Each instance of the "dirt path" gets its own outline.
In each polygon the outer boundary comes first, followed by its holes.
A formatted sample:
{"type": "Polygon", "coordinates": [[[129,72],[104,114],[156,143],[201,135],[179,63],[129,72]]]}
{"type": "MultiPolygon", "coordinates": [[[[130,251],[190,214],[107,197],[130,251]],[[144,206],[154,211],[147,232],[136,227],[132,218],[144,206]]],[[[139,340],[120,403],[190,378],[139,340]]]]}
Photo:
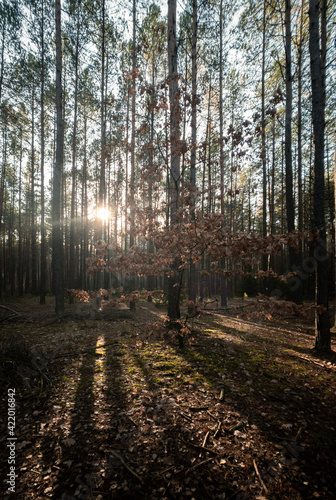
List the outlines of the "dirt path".
{"type": "MultiPolygon", "coordinates": [[[[335,355],[325,359],[315,357],[311,350],[313,343],[311,330],[305,325],[288,322],[278,326],[266,323],[260,324],[214,313],[193,321],[195,343],[184,350],[179,350],[176,343],[168,344],[160,333],[160,325],[149,328],[148,323],[159,323],[165,314],[152,304],[142,303],[132,318],[113,321],[68,318],[62,323],[53,322],[51,311],[29,304],[14,307],[23,317],[1,325],[3,347],[14,334],[16,348],[25,341],[27,347],[3,375],[8,387],[16,387],[16,493],[2,498],[29,499],[184,499],[303,499],[336,497],[336,402],[335,355]],[[29,356],[33,357],[33,365],[27,362],[29,356]],[[11,372],[14,378],[8,381],[11,372]]],[[[1,437],[1,453],[3,476],[2,489],[6,491],[7,455],[5,429],[1,437]]],[[[0,419],[5,428],[7,421],[7,394],[4,396],[0,419]]]]}

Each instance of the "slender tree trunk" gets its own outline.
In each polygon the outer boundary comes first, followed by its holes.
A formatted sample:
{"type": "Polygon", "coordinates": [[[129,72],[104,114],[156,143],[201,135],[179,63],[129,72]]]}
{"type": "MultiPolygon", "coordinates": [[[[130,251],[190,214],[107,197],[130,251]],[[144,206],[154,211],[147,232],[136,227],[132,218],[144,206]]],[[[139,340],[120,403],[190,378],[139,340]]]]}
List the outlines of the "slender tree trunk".
{"type": "Polygon", "coordinates": [[[45,223],[45,215],[44,172],[45,142],[44,96],[45,90],[45,58],[44,49],[45,51],[44,42],[44,0],[42,0],[41,7],[41,59],[41,136],[41,249],[40,264],[41,268],[40,287],[40,304],[45,304],[46,288],[46,246],[45,223]]]}
{"type": "MultiPolygon", "coordinates": [[[[133,32],[132,55],[132,90],[131,113],[131,162],[130,185],[130,247],[135,246],[135,152],[136,118],[135,114],[136,106],[136,66],[137,62],[136,53],[136,0],[133,0],[133,32]]],[[[134,291],[136,279],[134,273],[130,277],[130,291],[134,291]]]]}
{"type": "MultiPolygon", "coordinates": [[[[99,208],[105,208],[105,193],[106,189],[105,182],[105,167],[106,145],[106,128],[105,105],[105,35],[105,0],[102,0],[102,23],[101,27],[102,31],[101,60],[101,141],[100,164],[99,198],[99,208]]],[[[101,239],[103,236],[103,223],[102,220],[99,224],[98,235],[98,239],[101,239]]]]}
{"type": "MultiPolygon", "coordinates": [[[[151,175],[154,173],[154,111],[153,104],[155,100],[155,52],[153,49],[152,60],[152,81],[151,81],[153,92],[151,101],[150,122],[150,146],[149,163],[151,175]]],[[[152,179],[149,179],[148,192],[148,202],[150,213],[152,212],[153,206],[153,184],[152,179]]],[[[148,276],[147,283],[147,289],[151,291],[154,289],[154,276],[148,276]]],[[[154,254],[154,243],[152,237],[148,244],[148,251],[150,254],[154,254]]]]}
{"type": "MultiPolygon", "coordinates": [[[[266,156],[266,125],[265,102],[265,70],[266,48],[266,0],[264,0],[263,7],[263,15],[262,38],[262,62],[261,85],[261,135],[262,145],[261,149],[262,169],[263,194],[262,197],[263,201],[262,208],[262,236],[266,238],[267,232],[267,179],[266,156]]],[[[262,256],[262,267],[265,272],[267,270],[268,262],[267,255],[262,256]]]]}
{"type": "MultiPolygon", "coordinates": [[[[135,118],[136,96],[136,0],[133,0],[133,32],[132,55],[132,89],[131,112],[131,164],[130,187],[130,247],[134,246],[135,218],[135,203],[134,199],[135,193],[135,132],[136,134],[135,125],[136,121],[135,118]]],[[[134,282],[134,278],[130,281],[134,282]]]]}
{"type": "MultiPolygon", "coordinates": [[[[76,48],[75,49],[75,85],[74,108],[73,134],[72,143],[72,182],[71,205],[70,237],[69,262],[69,288],[71,289],[75,288],[76,277],[75,246],[76,220],[75,216],[76,194],[76,152],[77,130],[77,120],[78,98],[78,69],[79,47],[79,41],[80,19],[79,12],[77,12],[76,48]]],[[[73,303],[74,299],[74,295],[70,293],[68,302],[73,303]]]]}
{"type": "MultiPolygon", "coordinates": [[[[292,156],[292,86],[291,63],[291,0],[286,0],[285,19],[285,23],[286,31],[285,35],[286,57],[286,106],[285,129],[285,140],[286,190],[286,204],[287,226],[288,233],[294,231],[295,227],[295,211],[293,191],[293,179],[292,156]]],[[[297,256],[292,247],[289,247],[289,262],[291,271],[297,271],[297,256]]],[[[295,302],[301,302],[301,284],[296,282],[294,283],[293,298],[295,302]]]]}
{"type": "MultiPolygon", "coordinates": [[[[191,200],[192,198],[191,217],[193,223],[195,220],[195,200],[196,178],[196,160],[197,138],[197,0],[193,0],[192,29],[192,96],[191,123],[192,145],[191,153],[190,176],[190,182],[192,193],[191,200]]],[[[196,302],[196,269],[195,264],[191,258],[190,265],[189,288],[189,299],[193,304],[196,302]]],[[[194,309],[194,304],[189,308],[191,313],[194,309]]]]}
{"type": "MultiPolygon", "coordinates": [[[[299,41],[298,50],[298,119],[297,129],[298,137],[298,168],[297,172],[298,176],[298,230],[301,231],[303,230],[303,220],[302,177],[302,61],[303,39],[303,22],[304,0],[302,0],[300,16],[299,41]]],[[[299,260],[300,266],[302,263],[302,243],[300,240],[300,247],[299,260]]]]}
{"type": "Polygon", "coordinates": [[[128,247],[128,234],[127,236],[128,228],[128,175],[129,157],[128,153],[129,143],[129,98],[130,95],[127,87],[127,99],[126,122],[126,150],[125,173],[125,253],[127,253],[128,247]]]}
{"type": "Polygon", "coordinates": [[[81,279],[82,289],[86,290],[87,285],[86,274],[86,259],[88,256],[88,204],[87,181],[87,118],[86,107],[84,103],[84,152],[82,172],[83,181],[82,182],[82,198],[81,213],[83,232],[83,240],[81,261],[82,263],[81,268],[81,279]]]}
{"type": "MultiPolygon", "coordinates": [[[[219,18],[220,25],[220,48],[219,77],[219,108],[220,130],[220,144],[219,142],[220,150],[220,209],[223,219],[224,224],[224,211],[225,213],[224,204],[224,158],[223,137],[224,133],[223,122],[223,0],[220,0],[220,20],[219,18]]],[[[221,277],[220,280],[220,284],[221,306],[224,307],[227,305],[227,283],[225,278],[221,277]]],[[[225,260],[223,257],[221,260],[221,268],[224,272],[225,266],[225,260]]]]}
{"type": "MultiPolygon", "coordinates": [[[[329,351],[331,349],[330,328],[328,312],[328,283],[326,237],[326,233],[324,211],[324,139],[325,117],[325,59],[321,53],[320,48],[319,21],[319,0],[310,0],[309,16],[310,34],[309,43],[312,90],[312,114],[315,146],[314,151],[314,220],[315,230],[319,231],[319,237],[315,242],[314,254],[316,261],[316,304],[324,308],[324,312],[317,312],[317,316],[316,349],[329,351]]],[[[321,44],[322,50],[325,45],[323,38],[325,31],[323,24],[325,21],[326,1],[322,0],[322,39],[321,44]]]]}
{"type": "Polygon", "coordinates": [[[31,270],[32,274],[31,279],[32,292],[35,296],[37,287],[36,267],[37,263],[36,231],[35,210],[35,146],[34,142],[35,136],[35,92],[34,81],[32,84],[32,119],[31,142],[31,200],[30,204],[31,214],[31,270]]]}
{"type": "Polygon", "coordinates": [[[6,27],[6,22],[4,21],[3,25],[2,34],[2,38],[1,55],[1,59],[0,78],[0,104],[1,106],[2,90],[3,83],[4,69],[4,51],[5,47],[6,27]]]}
{"type": "Polygon", "coordinates": [[[20,152],[19,175],[19,203],[18,226],[18,233],[19,237],[18,246],[18,271],[17,275],[18,285],[18,292],[21,297],[23,294],[23,276],[22,241],[23,237],[22,232],[22,211],[21,207],[22,197],[22,160],[23,144],[22,146],[23,139],[23,135],[22,128],[20,128],[20,152]]]}
{"type": "Polygon", "coordinates": [[[63,252],[63,241],[61,227],[61,183],[63,168],[64,140],[64,130],[62,92],[62,51],[61,28],[61,11],[60,0],[55,0],[56,45],[56,104],[57,126],[56,149],[56,157],[53,180],[52,228],[52,243],[53,247],[52,264],[55,299],[55,311],[57,315],[62,315],[64,311],[64,286],[63,263],[64,259],[63,252]]]}
{"type": "MultiPolygon", "coordinates": [[[[180,108],[178,98],[177,50],[176,37],[176,0],[168,0],[168,71],[170,111],[170,147],[171,151],[170,166],[169,202],[170,206],[170,221],[172,225],[177,223],[176,218],[176,213],[178,206],[180,175],[180,108]]],[[[180,260],[176,258],[172,270],[172,274],[169,279],[168,290],[168,317],[173,325],[180,317],[180,306],[179,302],[180,296],[181,272],[179,269],[180,260]]],[[[183,346],[183,338],[180,336],[180,346],[183,346]]]]}

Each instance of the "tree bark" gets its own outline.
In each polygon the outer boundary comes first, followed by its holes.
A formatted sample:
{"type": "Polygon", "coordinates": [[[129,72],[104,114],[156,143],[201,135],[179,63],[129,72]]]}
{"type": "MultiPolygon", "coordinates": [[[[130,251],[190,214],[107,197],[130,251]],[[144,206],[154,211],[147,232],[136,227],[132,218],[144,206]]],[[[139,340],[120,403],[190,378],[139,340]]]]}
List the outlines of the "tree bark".
{"type": "Polygon", "coordinates": [[[61,27],[61,13],[60,0],[55,0],[56,45],[56,113],[57,121],[56,144],[56,157],[53,180],[52,232],[52,266],[54,287],[55,299],[55,311],[58,316],[62,315],[64,311],[64,280],[63,269],[64,265],[63,260],[63,241],[61,227],[61,183],[63,168],[64,142],[64,131],[62,93],[62,50],[61,27]]]}
{"type": "MultiPolygon", "coordinates": [[[[309,41],[312,93],[312,116],[315,148],[314,149],[314,228],[319,234],[319,238],[315,241],[314,256],[316,260],[316,305],[324,308],[322,312],[317,312],[317,322],[316,342],[315,346],[317,350],[329,351],[331,349],[330,328],[328,310],[328,283],[326,237],[326,233],[324,211],[324,140],[325,118],[325,97],[324,93],[325,89],[325,70],[323,58],[320,51],[319,16],[319,0],[310,0],[309,11],[309,20],[310,34],[309,41]]],[[[322,5],[322,19],[325,14],[323,8],[326,9],[326,4],[323,0],[322,5]]],[[[325,42],[322,40],[321,46],[323,47],[325,42]]]]}
{"type": "Polygon", "coordinates": [[[45,121],[44,104],[45,82],[45,57],[44,34],[44,0],[42,0],[41,5],[41,113],[40,117],[41,121],[41,247],[40,264],[41,268],[40,283],[40,304],[45,304],[46,288],[46,245],[45,222],[45,212],[44,179],[44,168],[45,146],[45,121]]]}
{"type": "MultiPolygon", "coordinates": [[[[178,99],[178,84],[177,61],[176,26],[176,0],[168,0],[168,70],[170,113],[170,148],[171,152],[170,165],[169,199],[170,209],[170,222],[172,225],[176,223],[176,213],[178,206],[180,175],[180,151],[179,147],[180,139],[180,109],[178,99]]],[[[175,323],[180,317],[180,306],[179,302],[180,296],[180,288],[181,272],[179,269],[179,261],[176,257],[172,267],[172,273],[169,279],[168,290],[168,315],[171,323],[175,323]]]]}
{"type": "MultiPolygon", "coordinates": [[[[72,182],[71,205],[70,237],[69,262],[69,288],[71,289],[75,288],[75,283],[76,277],[75,275],[77,266],[75,260],[75,244],[76,222],[75,214],[76,194],[76,152],[77,130],[77,120],[78,98],[78,76],[79,42],[80,19],[79,12],[77,12],[76,42],[75,55],[75,85],[74,108],[73,134],[72,143],[72,182]]],[[[74,298],[73,294],[69,294],[69,302],[73,304],[74,298]]]]}
{"type": "MultiPolygon", "coordinates": [[[[197,0],[193,0],[192,29],[192,97],[191,122],[192,146],[191,153],[190,176],[190,182],[192,193],[191,200],[192,198],[191,215],[191,222],[194,223],[195,219],[195,202],[196,174],[196,160],[197,138],[197,0]]],[[[196,267],[191,258],[190,265],[189,288],[189,300],[195,303],[196,301],[196,267]]],[[[193,305],[189,309],[191,313],[194,309],[193,305]]]]}

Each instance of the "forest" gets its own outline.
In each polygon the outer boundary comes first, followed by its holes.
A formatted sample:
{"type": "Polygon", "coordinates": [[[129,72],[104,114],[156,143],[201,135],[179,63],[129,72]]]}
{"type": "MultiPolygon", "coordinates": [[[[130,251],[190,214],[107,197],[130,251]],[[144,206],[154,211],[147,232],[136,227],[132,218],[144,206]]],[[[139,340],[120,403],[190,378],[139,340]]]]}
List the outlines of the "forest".
{"type": "Polygon", "coordinates": [[[334,0],[156,0],[0,0],[0,339],[1,421],[5,428],[0,439],[4,498],[33,499],[258,499],[298,500],[336,497],[336,352],[336,248],[335,225],[336,187],[336,12],[334,0]]]}

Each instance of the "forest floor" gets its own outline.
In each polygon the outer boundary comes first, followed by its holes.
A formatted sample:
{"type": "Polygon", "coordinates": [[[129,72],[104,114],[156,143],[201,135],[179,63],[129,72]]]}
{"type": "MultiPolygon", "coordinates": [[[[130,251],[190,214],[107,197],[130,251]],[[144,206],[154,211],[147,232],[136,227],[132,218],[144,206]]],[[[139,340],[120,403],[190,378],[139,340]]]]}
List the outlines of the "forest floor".
{"type": "Polygon", "coordinates": [[[333,339],[333,353],[322,357],[313,351],[314,339],[313,325],[292,317],[277,323],[237,319],[235,311],[214,311],[193,320],[193,344],[182,349],[159,333],[159,326],[149,328],[147,324],[161,321],[166,312],[150,303],[140,302],[132,316],[113,321],[85,318],[72,314],[79,305],[68,306],[63,322],[54,321],[52,302],[42,307],[35,298],[5,305],[11,309],[1,309],[1,340],[0,373],[4,390],[1,407],[1,442],[2,498],[25,499],[202,499],[282,499],[336,499],[336,368],[335,335],[333,339]],[[7,388],[15,389],[15,493],[6,493],[9,468],[7,388]]]}

